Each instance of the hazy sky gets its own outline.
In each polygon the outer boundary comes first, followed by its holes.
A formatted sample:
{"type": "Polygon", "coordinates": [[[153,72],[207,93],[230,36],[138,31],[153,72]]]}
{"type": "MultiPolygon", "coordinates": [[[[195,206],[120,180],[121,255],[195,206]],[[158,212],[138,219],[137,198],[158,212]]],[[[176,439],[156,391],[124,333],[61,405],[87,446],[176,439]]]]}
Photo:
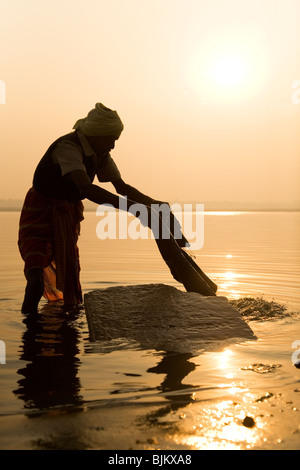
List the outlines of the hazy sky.
{"type": "Polygon", "coordinates": [[[299,179],[300,169],[300,0],[84,0],[0,0],[0,78],[2,85],[0,89],[0,149],[1,155],[0,198],[22,198],[31,185],[34,169],[45,151],[54,139],[72,130],[73,124],[99,102],[118,111],[125,128],[112,154],[125,180],[147,194],[159,199],[188,202],[231,201],[271,203],[300,201],[299,179]]]}

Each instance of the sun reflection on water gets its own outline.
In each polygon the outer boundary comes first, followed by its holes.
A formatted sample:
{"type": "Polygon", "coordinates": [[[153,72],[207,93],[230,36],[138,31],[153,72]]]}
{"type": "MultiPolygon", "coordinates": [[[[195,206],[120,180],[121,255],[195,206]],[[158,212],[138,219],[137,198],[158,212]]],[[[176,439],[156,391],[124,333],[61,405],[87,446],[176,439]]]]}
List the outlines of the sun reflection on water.
{"type": "Polygon", "coordinates": [[[232,272],[225,272],[223,275],[224,278],[227,279],[235,279],[237,277],[236,273],[232,272]]]}
{"type": "Polygon", "coordinates": [[[218,368],[220,369],[224,369],[228,370],[228,363],[229,359],[233,354],[233,352],[229,349],[225,349],[219,356],[219,361],[218,368]]]}
{"type": "MultiPolygon", "coordinates": [[[[247,410],[241,409],[243,405],[230,399],[225,400],[199,408],[199,412],[195,414],[195,407],[193,414],[194,424],[188,430],[188,418],[185,426],[176,433],[174,440],[178,445],[187,447],[192,450],[228,450],[251,449],[261,438],[261,433],[263,426],[263,422],[256,422],[254,427],[250,427],[243,425],[244,421],[247,416],[247,410]]],[[[236,386],[231,389],[233,395],[240,390],[236,386]]]]}
{"type": "Polygon", "coordinates": [[[219,352],[214,353],[211,358],[217,374],[220,378],[218,389],[219,399],[211,403],[208,395],[206,403],[202,391],[194,392],[193,397],[193,404],[184,409],[185,420],[181,420],[173,439],[177,445],[194,450],[238,450],[254,448],[262,440],[265,423],[263,416],[257,414],[257,408],[256,397],[238,377],[236,373],[236,352],[229,347],[219,352]]]}
{"type": "MultiPolygon", "coordinates": [[[[217,274],[218,280],[219,294],[224,295],[232,299],[239,299],[243,294],[239,288],[241,284],[241,279],[246,276],[240,273],[237,273],[233,271],[225,271],[227,272],[217,274]]],[[[226,258],[231,258],[233,255],[227,255],[226,258]]]]}

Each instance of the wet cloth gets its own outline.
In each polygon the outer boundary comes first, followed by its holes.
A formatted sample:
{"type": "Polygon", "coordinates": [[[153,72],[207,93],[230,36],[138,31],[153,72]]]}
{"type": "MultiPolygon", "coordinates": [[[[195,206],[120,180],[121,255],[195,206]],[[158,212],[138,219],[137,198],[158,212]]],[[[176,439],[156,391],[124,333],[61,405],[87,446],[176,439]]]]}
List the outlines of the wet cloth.
{"type": "Polygon", "coordinates": [[[80,223],[83,219],[83,205],[81,201],[72,202],[46,197],[31,187],[26,196],[20,218],[18,244],[21,256],[25,263],[24,269],[25,275],[29,269],[39,267],[44,269],[44,297],[50,301],[63,299],[65,304],[74,305],[82,303],[82,294],[79,276],[80,271],[79,254],[77,243],[80,232],[80,223]]]}

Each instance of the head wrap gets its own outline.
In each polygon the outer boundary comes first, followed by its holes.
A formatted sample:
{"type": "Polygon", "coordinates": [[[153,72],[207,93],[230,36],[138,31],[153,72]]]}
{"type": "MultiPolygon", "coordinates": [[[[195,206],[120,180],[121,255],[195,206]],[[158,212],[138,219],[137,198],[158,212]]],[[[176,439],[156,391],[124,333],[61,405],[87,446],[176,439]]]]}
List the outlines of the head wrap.
{"type": "Polygon", "coordinates": [[[114,111],[106,107],[101,103],[96,103],[95,108],[91,110],[88,114],[86,118],[79,119],[72,128],[75,129],[80,129],[84,135],[89,136],[112,136],[118,139],[124,127],[122,122],[116,111],[114,111]]]}

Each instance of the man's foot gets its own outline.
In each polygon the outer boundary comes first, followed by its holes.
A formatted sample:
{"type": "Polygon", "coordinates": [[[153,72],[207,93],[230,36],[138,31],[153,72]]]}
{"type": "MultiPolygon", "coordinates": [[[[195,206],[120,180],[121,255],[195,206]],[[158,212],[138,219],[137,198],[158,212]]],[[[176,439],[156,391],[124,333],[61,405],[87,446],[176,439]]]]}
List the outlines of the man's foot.
{"type": "Polygon", "coordinates": [[[37,314],[38,310],[38,304],[43,294],[44,289],[43,270],[42,268],[34,268],[29,270],[26,274],[27,282],[27,287],[26,285],[24,300],[22,305],[21,312],[25,314],[37,314]]]}

